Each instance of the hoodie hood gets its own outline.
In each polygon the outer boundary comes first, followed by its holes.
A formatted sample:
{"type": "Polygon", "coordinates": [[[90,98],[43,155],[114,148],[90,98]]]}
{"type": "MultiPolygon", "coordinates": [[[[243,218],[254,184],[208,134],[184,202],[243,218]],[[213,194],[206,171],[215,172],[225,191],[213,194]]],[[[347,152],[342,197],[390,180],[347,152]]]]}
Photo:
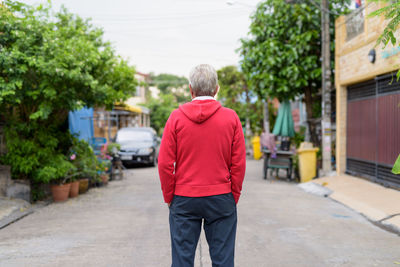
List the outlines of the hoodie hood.
{"type": "Polygon", "coordinates": [[[220,102],[213,100],[196,100],[179,106],[179,110],[180,110],[192,121],[199,124],[205,121],[212,116],[218,111],[221,106],[220,102]]]}

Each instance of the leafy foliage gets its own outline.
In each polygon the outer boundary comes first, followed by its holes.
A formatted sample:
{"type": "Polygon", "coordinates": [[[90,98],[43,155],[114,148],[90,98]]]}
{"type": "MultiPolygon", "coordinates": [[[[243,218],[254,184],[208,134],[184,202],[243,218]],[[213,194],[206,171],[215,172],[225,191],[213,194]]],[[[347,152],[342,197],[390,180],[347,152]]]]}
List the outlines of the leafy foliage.
{"type": "MultiPolygon", "coordinates": [[[[261,99],[276,98],[280,100],[291,100],[304,93],[306,98],[307,113],[311,124],[313,102],[319,101],[317,94],[321,87],[321,44],[320,19],[321,13],[319,9],[303,2],[294,4],[288,4],[284,1],[278,0],[266,0],[258,5],[257,9],[253,15],[248,38],[242,39],[242,45],[240,49],[242,57],[241,66],[250,87],[261,99]]],[[[334,14],[346,11],[347,1],[331,1],[330,8],[334,14]]],[[[332,41],[332,64],[334,64],[334,45],[332,41]]],[[[334,29],[334,19],[331,19],[331,29],[334,29]]],[[[331,31],[331,40],[334,40],[334,31],[331,31]]]]}
{"type": "MultiPolygon", "coordinates": [[[[384,16],[385,19],[389,20],[389,24],[385,27],[384,31],[380,36],[377,41],[377,43],[381,43],[385,46],[390,42],[394,45],[395,45],[397,41],[395,36],[394,33],[397,29],[399,25],[400,21],[400,2],[396,1],[391,1],[390,0],[390,4],[386,5],[386,6],[375,11],[369,14],[369,17],[380,16],[384,16]]],[[[382,2],[388,3],[389,1],[385,0],[379,0],[382,2]]],[[[375,1],[378,2],[378,0],[375,1]]]]}
{"type": "Polygon", "coordinates": [[[249,90],[246,83],[244,74],[238,70],[237,66],[226,66],[217,71],[219,80],[220,89],[218,93],[218,100],[226,107],[233,109],[238,114],[243,126],[245,125],[246,117],[249,117],[252,132],[255,133],[260,132],[263,125],[263,105],[262,101],[258,100],[254,93],[249,90]],[[246,92],[248,95],[248,101],[246,101],[246,92]],[[251,102],[250,99],[254,99],[251,102]]]}
{"type": "Polygon", "coordinates": [[[148,102],[144,105],[149,108],[151,112],[150,115],[150,126],[156,130],[158,134],[162,134],[162,131],[168,118],[172,111],[178,107],[178,103],[175,98],[172,94],[165,94],[161,93],[159,96],[159,99],[150,98],[148,102]]]}
{"type": "Polygon", "coordinates": [[[187,87],[188,83],[188,81],[185,77],[181,77],[171,74],[161,74],[157,75],[151,74],[150,76],[150,80],[149,85],[154,86],[156,86],[163,94],[168,93],[168,89],[177,88],[185,86],[187,87]]]}
{"type": "Polygon", "coordinates": [[[218,99],[222,102],[224,106],[232,109],[236,111],[239,117],[246,117],[246,85],[245,78],[243,73],[238,70],[236,66],[226,66],[217,71],[219,82],[220,88],[218,94],[218,99]]]}
{"type": "MultiPolygon", "coordinates": [[[[369,14],[369,17],[382,16],[387,20],[389,20],[389,22],[385,28],[383,32],[379,37],[376,44],[383,43],[383,48],[387,46],[389,42],[394,46],[398,42],[394,34],[398,28],[400,23],[400,1],[376,0],[372,0],[376,2],[380,1],[386,3],[390,3],[384,7],[377,10],[369,14]]],[[[400,70],[397,73],[397,79],[400,79],[400,70]]]]}
{"type": "Polygon", "coordinates": [[[75,167],[77,171],[78,176],[74,178],[80,178],[95,177],[97,173],[96,174],[97,159],[92,148],[86,141],[73,137],[73,141],[72,145],[70,149],[70,159],[72,163],[75,167]],[[74,155],[74,157],[71,156],[74,155]]]}
{"type": "Polygon", "coordinates": [[[25,127],[21,127],[21,124],[10,125],[6,130],[6,136],[8,152],[3,159],[3,163],[11,165],[12,174],[24,179],[30,179],[34,182],[41,182],[45,183],[54,182],[60,182],[69,174],[75,170],[75,166],[68,162],[67,157],[57,151],[60,146],[60,140],[68,138],[69,133],[60,133],[56,128],[41,128],[35,123],[25,127]],[[29,136],[31,138],[19,139],[20,136],[29,136]],[[56,139],[55,133],[64,135],[56,139]]]}
{"type": "Polygon", "coordinates": [[[118,58],[109,43],[102,41],[103,31],[93,27],[88,22],[64,9],[57,13],[54,18],[50,17],[48,8],[41,6],[35,8],[6,1],[6,5],[0,8],[0,43],[1,47],[0,60],[0,104],[6,104],[19,107],[19,111],[28,119],[47,119],[51,113],[61,109],[74,110],[85,106],[104,105],[111,107],[115,101],[124,98],[135,91],[136,82],[133,77],[134,69],[128,66],[127,62],[118,58]]]}
{"type": "Polygon", "coordinates": [[[400,153],[392,169],[392,173],[397,174],[399,174],[400,176],[400,153]]]}
{"type": "Polygon", "coordinates": [[[319,59],[321,53],[320,48],[319,18],[320,14],[318,10],[304,4],[287,5],[284,1],[276,0],[269,0],[260,4],[252,18],[252,23],[250,27],[250,33],[251,37],[248,39],[242,39],[242,45],[241,52],[243,56],[242,64],[242,68],[248,79],[250,87],[254,89],[260,96],[276,97],[280,100],[291,99],[302,93],[305,87],[311,87],[317,90],[320,86],[320,81],[321,71],[319,59]]]}
{"type": "Polygon", "coordinates": [[[19,2],[5,1],[0,7],[0,113],[4,114],[7,129],[6,142],[8,152],[1,161],[12,166],[12,174],[14,178],[24,178],[32,181],[47,183],[70,175],[70,171],[75,168],[66,156],[73,141],[67,126],[68,111],[83,107],[104,106],[111,108],[114,102],[125,99],[134,93],[137,83],[134,77],[135,70],[115,54],[109,42],[103,41],[103,31],[92,26],[89,22],[63,9],[52,16],[50,5],[29,6],[19,2]]]}
{"type": "Polygon", "coordinates": [[[149,97],[149,100],[144,105],[150,109],[150,113],[151,127],[155,129],[160,135],[171,112],[179,106],[179,105],[191,100],[190,99],[190,94],[188,84],[189,84],[188,80],[184,77],[177,76],[172,74],[160,74],[158,75],[150,74],[150,80],[148,84],[151,86],[156,86],[160,91],[158,99],[153,98],[149,97]]]}

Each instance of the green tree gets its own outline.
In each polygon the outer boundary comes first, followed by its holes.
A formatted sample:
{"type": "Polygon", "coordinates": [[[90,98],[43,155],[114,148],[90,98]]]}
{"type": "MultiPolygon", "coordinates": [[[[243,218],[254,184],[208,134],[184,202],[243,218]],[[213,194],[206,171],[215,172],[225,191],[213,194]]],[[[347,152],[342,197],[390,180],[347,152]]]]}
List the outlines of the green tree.
{"type": "Polygon", "coordinates": [[[238,70],[236,66],[226,66],[217,71],[220,88],[218,94],[218,100],[220,100],[224,106],[235,110],[243,122],[246,116],[246,84],[244,74],[238,70]]]}
{"type": "Polygon", "coordinates": [[[160,74],[158,75],[150,74],[150,79],[148,83],[149,86],[155,86],[161,91],[157,99],[149,97],[147,103],[143,104],[150,109],[150,115],[151,125],[160,135],[171,112],[179,106],[179,105],[191,100],[190,99],[190,94],[188,84],[189,84],[188,80],[184,77],[177,76],[172,74],[160,74]]]}
{"type": "MultiPolygon", "coordinates": [[[[104,106],[111,108],[114,102],[124,99],[134,93],[137,82],[134,78],[134,68],[128,66],[127,62],[118,57],[108,42],[103,41],[103,31],[92,26],[88,21],[70,13],[65,8],[51,16],[51,5],[31,6],[12,1],[5,1],[0,8],[0,111],[6,119],[6,139],[8,152],[2,161],[12,166],[13,177],[25,178],[38,182],[48,180],[43,170],[68,165],[60,163],[62,159],[66,160],[66,155],[73,139],[69,134],[67,120],[69,111],[84,107],[104,106]],[[53,164],[56,158],[60,164],[53,164]]],[[[53,170],[56,176],[65,175],[65,167],[63,172],[53,170]]]]}
{"type": "Polygon", "coordinates": [[[170,89],[184,87],[188,85],[188,80],[184,77],[177,76],[172,74],[167,74],[163,73],[165,74],[153,75],[155,74],[150,74],[150,80],[149,85],[154,86],[156,86],[163,94],[168,93],[170,89]]]}
{"type": "Polygon", "coordinates": [[[149,108],[151,113],[150,114],[150,123],[151,127],[155,129],[158,134],[162,134],[163,129],[167,120],[172,111],[178,107],[178,103],[175,98],[172,94],[165,94],[161,93],[158,99],[152,98],[144,105],[149,108]]]}
{"type": "Polygon", "coordinates": [[[218,100],[226,107],[233,109],[238,115],[244,127],[245,125],[246,117],[248,117],[250,121],[251,130],[253,133],[257,133],[261,132],[263,125],[263,104],[253,92],[248,89],[244,74],[235,66],[225,66],[217,71],[219,81],[220,89],[218,93],[218,100]]]}
{"type": "MultiPolygon", "coordinates": [[[[315,117],[322,115],[312,113],[314,103],[320,104],[318,93],[321,87],[321,64],[320,59],[321,55],[320,10],[309,4],[298,2],[294,4],[289,4],[281,0],[268,0],[259,4],[253,16],[248,38],[242,40],[240,51],[242,56],[241,66],[251,89],[262,99],[277,97],[281,101],[287,99],[291,100],[304,93],[312,141],[317,144],[315,117]]],[[[346,1],[331,1],[331,9],[333,13],[340,13],[346,10],[346,1]]],[[[334,17],[331,21],[331,29],[334,29],[334,17]]],[[[332,41],[335,31],[331,31],[332,41]]],[[[332,66],[334,57],[332,52],[332,66]]]]}

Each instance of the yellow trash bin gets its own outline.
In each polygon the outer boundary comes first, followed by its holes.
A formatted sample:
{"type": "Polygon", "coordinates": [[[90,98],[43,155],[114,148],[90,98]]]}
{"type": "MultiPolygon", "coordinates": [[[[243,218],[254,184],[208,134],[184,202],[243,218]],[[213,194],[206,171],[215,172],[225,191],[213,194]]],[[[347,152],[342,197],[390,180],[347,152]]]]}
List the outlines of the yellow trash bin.
{"type": "Polygon", "coordinates": [[[253,155],[255,160],[259,160],[260,159],[262,155],[260,145],[260,137],[258,136],[254,136],[256,137],[253,137],[251,141],[253,146],[253,155]]]}
{"type": "Polygon", "coordinates": [[[302,143],[301,143],[300,147],[297,151],[297,152],[299,156],[299,163],[300,181],[301,183],[310,181],[312,178],[316,177],[317,159],[317,151],[320,149],[312,147],[312,143],[304,142],[302,143]]]}

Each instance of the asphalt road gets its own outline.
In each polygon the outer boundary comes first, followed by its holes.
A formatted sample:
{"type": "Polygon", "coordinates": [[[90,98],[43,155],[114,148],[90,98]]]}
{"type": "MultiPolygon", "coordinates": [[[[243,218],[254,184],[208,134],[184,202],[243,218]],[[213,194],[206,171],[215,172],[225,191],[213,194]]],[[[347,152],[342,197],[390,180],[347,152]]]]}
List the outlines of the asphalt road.
{"type": "MultiPolygon", "coordinates": [[[[127,171],[125,180],[112,182],[107,187],[90,190],[87,194],[60,204],[52,204],[43,208],[0,231],[0,266],[170,266],[169,230],[168,225],[168,207],[163,203],[156,168],[135,168],[127,171]]],[[[238,227],[236,253],[236,266],[250,267],[267,266],[396,266],[400,259],[400,237],[374,226],[363,217],[340,204],[329,199],[305,193],[294,184],[276,180],[266,181],[262,179],[262,162],[248,161],[248,165],[243,193],[238,206],[238,227]]],[[[197,250],[195,266],[211,266],[204,236],[202,236],[197,250]]]]}

